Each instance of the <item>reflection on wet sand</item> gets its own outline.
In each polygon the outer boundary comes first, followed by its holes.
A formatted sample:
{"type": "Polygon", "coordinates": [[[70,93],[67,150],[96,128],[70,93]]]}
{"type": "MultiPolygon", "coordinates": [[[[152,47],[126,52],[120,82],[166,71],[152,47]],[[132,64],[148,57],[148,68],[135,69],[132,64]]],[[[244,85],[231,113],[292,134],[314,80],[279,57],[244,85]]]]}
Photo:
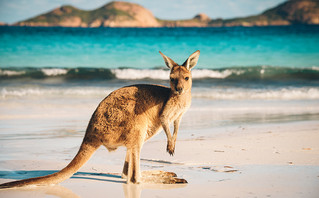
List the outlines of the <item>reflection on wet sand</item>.
{"type": "MultiPolygon", "coordinates": [[[[187,181],[183,179],[177,178],[175,173],[170,172],[158,171],[153,170],[151,171],[142,171],[142,184],[126,184],[124,178],[123,180],[119,174],[98,173],[84,172],[79,172],[72,176],[72,179],[81,179],[101,182],[105,182],[105,185],[108,185],[108,182],[113,183],[122,184],[123,189],[125,198],[140,198],[141,194],[144,189],[163,190],[178,188],[182,188],[186,186],[187,181]]],[[[4,189],[0,190],[0,197],[42,197],[48,195],[52,195],[57,197],[66,198],[77,198],[81,197],[74,192],[70,189],[66,187],[59,185],[52,186],[33,186],[20,188],[8,189],[4,189]]],[[[49,173],[51,174],[57,171],[0,171],[0,178],[5,179],[14,179],[18,180],[37,176],[45,175],[49,173]]]]}
{"type": "Polygon", "coordinates": [[[26,187],[10,189],[4,189],[0,191],[0,197],[46,197],[47,195],[64,198],[80,198],[80,196],[79,196],[71,190],[67,188],[60,185],[56,185],[52,186],[40,186],[26,187]]]}
{"type": "Polygon", "coordinates": [[[182,188],[186,186],[186,184],[123,184],[123,187],[125,198],[140,198],[141,196],[142,190],[146,189],[161,190],[165,190],[178,188],[182,188]]]}

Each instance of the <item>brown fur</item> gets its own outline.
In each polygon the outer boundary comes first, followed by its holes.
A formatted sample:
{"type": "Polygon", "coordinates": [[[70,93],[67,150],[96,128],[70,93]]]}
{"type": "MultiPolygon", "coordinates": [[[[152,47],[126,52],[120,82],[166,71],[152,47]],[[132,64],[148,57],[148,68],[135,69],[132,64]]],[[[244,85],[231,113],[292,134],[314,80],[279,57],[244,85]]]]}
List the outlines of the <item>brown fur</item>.
{"type": "Polygon", "coordinates": [[[32,185],[46,185],[59,183],[70,177],[80,169],[81,167],[101,145],[105,146],[109,151],[115,150],[120,146],[125,146],[127,150],[122,176],[126,178],[128,183],[140,183],[140,152],[144,142],[153,136],[163,128],[167,137],[167,151],[172,155],[174,154],[176,139],[180,121],[182,116],[189,107],[191,103],[191,89],[192,83],[190,69],[196,65],[200,51],[195,51],[181,67],[172,60],[160,52],[167,66],[171,69],[170,78],[170,88],[159,85],[135,85],[124,87],[114,91],[101,102],[93,114],[87,128],[86,133],[81,146],[77,154],[74,158],[65,168],[58,172],[50,175],[1,184],[0,188],[8,188],[32,185]],[[172,137],[169,127],[170,122],[174,122],[174,132],[172,137]]]}

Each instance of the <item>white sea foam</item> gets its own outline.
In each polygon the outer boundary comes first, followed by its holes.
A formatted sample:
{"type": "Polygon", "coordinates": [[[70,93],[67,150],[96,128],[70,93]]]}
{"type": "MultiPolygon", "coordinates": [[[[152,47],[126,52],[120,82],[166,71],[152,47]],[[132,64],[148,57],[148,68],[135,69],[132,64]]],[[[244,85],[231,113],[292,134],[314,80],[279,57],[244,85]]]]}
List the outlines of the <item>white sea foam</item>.
{"type": "Polygon", "coordinates": [[[142,79],[150,78],[151,79],[156,79],[165,80],[168,78],[169,74],[169,70],[154,70],[146,69],[142,70],[132,69],[113,69],[112,72],[116,77],[116,78],[121,79],[135,80],[142,79]]]}
{"type": "MultiPolygon", "coordinates": [[[[113,69],[112,72],[116,77],[116,78],[121,79],[135,80],[142,79],[150,79],[167,80],[167,79],[169,75],[169,70],[159,69],[154,70],[148,69],[141,70],[137,69],[113,69]]],[[[192,71],[192,75],[193,79],[215,78],[219,79],[223,79],[233,74],[239,75],[243,73],[245,71],[227,69],[222,71],[211,70],[205,69],[199,69],[201,70],[196,70],[192,71]]]]}
{"type": "Polygon", "coordinates": [[[53,68],[48,68],[44,69],[41,69],[42,72],[47,76],[56,76],[63,75],[67,74],[68,70],[67,69],[53,68]]]}
{"type": "MultiPolygon", "coordinates": [[[[255,89],[233,88],[198,88],[194,87],[192,92],[193,98],[205,98],[213,100],[314,100],[319,99],[319,88],[314,87],[310,88],[305,87],[301,88],[292,88],[270,89],[255,89]]],[[[5,99],[5,98],[20,97],[28,96],[33,97],[43,96],[44,97],[57,96],[61,96],[94,97],[102,97],[108,94],[117,88],[89,87],[58,87],[54,88],[36,87],[5,87],[0,90],[0,98],[5,99]]]]}
{"type": "Polygon", "coordinates": [[[193,79],[197,79],[210,78],[217,78],[222,79],[227,77],[231,75],[232,73],[232,71],[230,70],[226,70],[219,72],[221,71],[216,71],[205,69],[201,69],[203,70],[196,70],[192,71],[192,75],[193,79]]]}
{"type": "Polygon", "coordinates": [[[25,74],[25,71],[20,71],[8,70],[0,69],[0,76],[16,76],[20,75],[25,74]]]}
{"type": "Polygon", "coordinates": [[[310,100],[319,99],[319,88],[313,88],[286,88],[270,90],[264,89],[242,89],[238,88],[222,89],[221,88],[215,89],[204,89],[198,90],[194,89],[193,93],[193,97],[202,98],[206,98],[216,100],[310,100]]]}
{"type": "Polygon", "coordinates": [[[15,87],[17,88],[10,87],[8,88],[2,88],[0,92],[0,98],[4,99],[8,98],[21,97],[41,97],[62,96],[72,96],[87,97],[104,96],[110,93],[112,89],[108,89],[96,87],[84,87],[86,88],[79,87],[57,88],[34,87],[25,88],[21,87],[15,87]]]}

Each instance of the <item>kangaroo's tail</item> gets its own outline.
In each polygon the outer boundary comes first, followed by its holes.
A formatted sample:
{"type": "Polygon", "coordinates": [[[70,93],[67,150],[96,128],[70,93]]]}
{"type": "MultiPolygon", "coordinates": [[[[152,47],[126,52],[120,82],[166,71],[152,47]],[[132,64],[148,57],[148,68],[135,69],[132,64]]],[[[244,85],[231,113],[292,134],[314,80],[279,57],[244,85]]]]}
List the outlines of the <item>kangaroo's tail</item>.
{"type": "Polygon", "coordinates": [[[83,141],[83,142],[77,154],[69,164],[64,168],[60,171],[50,175],[32,178],[16,181],[5,183],[0,185],[0,189],[19,187],[34,185],[40,186],[43,185],[48,185],[57,184],[69,178],[81,168],[89,159],[92,155],[98,148],[100,145],[95,143],[87,142],[83,141]]]}

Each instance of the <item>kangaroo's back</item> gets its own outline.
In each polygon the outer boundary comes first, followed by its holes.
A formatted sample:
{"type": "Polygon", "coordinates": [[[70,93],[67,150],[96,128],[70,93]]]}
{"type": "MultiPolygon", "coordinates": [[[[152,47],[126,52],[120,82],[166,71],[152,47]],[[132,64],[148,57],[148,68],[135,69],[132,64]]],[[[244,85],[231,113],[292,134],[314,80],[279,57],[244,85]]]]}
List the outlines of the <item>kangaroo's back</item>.
{"type": "Polygon", "coordinates": [[[101,102],[92,116],[87,129],[87,136],[96,136],[103,141],[103,145],[110,150],[114,150],[119,146],[124,146],[129,147],[135,144],[139,137],[136,133],[136,130],[132,130],[137,127],[135,126],[148,128],[148,136],[152,136],[160,127],[159,117],[163,108],[170,96],[171,91],[170,88],[158,85],[137,84],[139,85],[133,85],[121,88],[111,93],[103,100],[101,102]],[[151,131],[149,128],[154,128],[151,131]]]}

